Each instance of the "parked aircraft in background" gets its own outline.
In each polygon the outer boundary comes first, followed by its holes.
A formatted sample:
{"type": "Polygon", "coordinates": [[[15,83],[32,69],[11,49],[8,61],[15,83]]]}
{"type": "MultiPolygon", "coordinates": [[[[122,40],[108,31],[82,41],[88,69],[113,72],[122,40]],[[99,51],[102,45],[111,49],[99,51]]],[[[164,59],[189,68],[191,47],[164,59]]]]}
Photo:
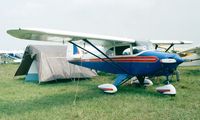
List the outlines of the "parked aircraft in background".
{"type": "Polygon", "coordinates": [[[186,62],[181,65],[184,66],[200,66],[200,61],[198,60],[200,57],[200,47],[196,47],[194,48],[193,48],[179,52],[180,53],[182,54],[184,59],[192,60],[191,59],[196,61],[186,62]]]}
{"type": "Polygon", "coordinates": [[[70,42],[73,46],[73,53],[70,55],[68,55],[68,59],[71,63],[93,69],[110,73],[117,74],[117,78],[115,80],[113,84],[105,84],[97,86],[105,92],[110,93],[114,93],[117,91],[117,87],[127,81],[134,77],[136,77],[142,87],[146,84],[152,84],[151,80],[146,80],[145,77],[160,76],[165,76],[168,84],[157,88],[157,91],[164,94],[175,95],[176,91],[175,87],[169,83],[169,76],[176,72],[177,67],[182,63],[188,61],[183,59],[177,54],[172,53],[168,53],[171,47],[176,44],[190,44],[190,41],[174,40],[160,40],[140,41],[128,38],[124,38],[98,35],[63,31],[43,29],[14,29],[6,31],[7,33],[17,38],[31,40],[47,41],[60,42],[70,42]],[[170,46],[163,52],[156,50],[159,46],[165,44],[170,46]]]}
{"type": "Polygon", "coordinates": [[[24,51],[22,50],[0,50],[1,62],[2,63],[6,64],[7,63],[21,63],[24,51]]]}
{"type": "MultiPolygon", "coordinates": [[[[188,62],[184,62],[184,63],[180,65],[182,66],[200,66],[200,61],[196,59],[199,59],[200,57],[200,47],[196,47],[188,49],[183,50],[182,48],[177,47],[173,47],[172,50],[169,51],[169,52],[178,54],[178,55],[184,59],[192,60],[196,60],[194,61],[188,62]]],[[[169,47],[167,46],[159,46],[159,51],[164,51],[162,52],[167,51],[165,50],[169,47]]]]}

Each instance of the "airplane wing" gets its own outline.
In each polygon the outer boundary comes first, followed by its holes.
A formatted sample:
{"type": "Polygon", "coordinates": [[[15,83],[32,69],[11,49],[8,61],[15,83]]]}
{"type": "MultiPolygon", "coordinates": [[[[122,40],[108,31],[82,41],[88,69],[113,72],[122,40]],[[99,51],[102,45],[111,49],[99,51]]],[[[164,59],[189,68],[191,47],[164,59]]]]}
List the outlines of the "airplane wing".
{"type": "MultiPolygon", "coordinates": [[[[117,37],[100,35],[91,34],[83,33],[71,32],[67,31],[63,31],[47,29],[43,29],[27,28],[20,28],[18,29],[12,29],[7,31],[8,34],[17,38],[31,40],[45,41],[60,42],[78,41],[80,40],[87,39],[93,43],[94,45],[103,46],[107,48],[110,48],[114,46],[127,45],[131,43],[135,43],[140,41],[133,40],[135,39],[117,37]]],[[[189,41],[173,40],[150,40],[151,43],[159,45],[168,45],[173,43],[174,44],[189,44],[193,42],[189,41]]]]}
{"type": "Polygon", "coordinates": [[[200,55],[200,47],[195,47],[197,48],[193,48],[186,51],[185,52],[195,53],[199,55],[200,55]]]}
{"type": "MultiPolygon", "coordinates": [[[[120,42],[135,43],[135,39],[117,37],[100,35],[91,34],[83,33],[71,32],[67,31],[63,31],[48,29],[40,29],[30,28],[26,28],[22,29],[20,28],[18,29],[12,29],[7,31],[7,33],[17,38],[31,40],[47,41],[60,42],[66,41],[86,39],[99,40],[110,42],[120,42]]],[[[191,41],[177,40],[149,40],[154,44],[164,45],[173,44],[189,44],[193,43],[191,41]]]]}
{"type": "Polygon", "coordinates": [[[160,45],[164,45],[177,44],[192,44],[192,41],[182,40],[150,40],[150,42],[152,42],[154,44],[160,45]]]}
{"type": "Polygon", "coordinates": [[[190,56],[194,54],[198,55],[199,57],[200,53],[200,47],[195,47],[197,48],[193,48],[188,50],[182,51],[178,54],[180,54],[180,56],[185,57],[190,56]]]}
{"type": "Polygon", "coordinates": [[[91,34],[83,33],[71,32],[67,31],[63,31],[47,29],[40,29],[28,28],[23,29],[19,28],[20,29],[16,29],[8,30],[7,33],[17,38],[31,40],[46,41],[59,42],[72,41],[76,41],[84,39],[87,39],[96,41],[100,40],[101,41],[100,45],[105,44],[105,45],[112,44],[115,42],[124,43],[135,43],[135,40],[127,38],[116,37],[100,35],[91,34]]]}

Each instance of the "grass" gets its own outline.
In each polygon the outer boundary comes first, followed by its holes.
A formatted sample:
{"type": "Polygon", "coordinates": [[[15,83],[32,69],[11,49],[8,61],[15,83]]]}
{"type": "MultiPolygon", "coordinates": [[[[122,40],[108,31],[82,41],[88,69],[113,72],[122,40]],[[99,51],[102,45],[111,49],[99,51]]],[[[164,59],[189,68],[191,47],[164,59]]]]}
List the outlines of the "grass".
{"type": "Polygon", "coordinates": [[[90,79],[78,81],[63,82],[56,82],[38,85],[37,83],[24,82],[24,77],[13,79],[13,77],[18,65],[9,64],[11,65],[0,65],[0,119],[4,120],[29,119],[45,120],[54,119],[58,120],[62,119],[85,120],[93,120],[97,119],[104,120],[115,120],[128,119],[126,120],[135,119],[139,120],[172,119],[184,119],[188,120],[195,119],[200,119],[200,67],[180,67],[181,75],[181,82],[173,82],[177,90],[177,95],[174,97],[166,96],[155,92],[155,88],[162,85],[162,81],[156,80],[155,85],[145,89],[131,86],[120,86],[118,93],[111,95],[105,94],[96,87],[100,84],[107,83],[112,83],[115,76],[114,75],[106,74],[90,79]]]}

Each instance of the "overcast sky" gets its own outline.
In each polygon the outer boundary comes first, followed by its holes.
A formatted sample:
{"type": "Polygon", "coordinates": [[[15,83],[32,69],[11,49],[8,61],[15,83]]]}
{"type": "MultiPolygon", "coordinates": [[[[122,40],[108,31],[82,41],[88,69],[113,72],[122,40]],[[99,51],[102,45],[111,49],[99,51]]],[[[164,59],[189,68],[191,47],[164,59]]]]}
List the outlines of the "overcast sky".
{"type": "Polygon", "coordinates": [[[194,46],[200,46],[200,1],[198,0],[6,0],[2,0],[0,6],[0,49],[20,49],[24,48],[28,44],[39,44],[39,42],[34,42],[19,40],[8,35],[6,32],[7,29],[23,27],[45,28],[65,30],[69,31],[90,33],[132,38],[137,40],[144,39],[169,39],[186,40],[190,40],[195,42],[194,46]]]}

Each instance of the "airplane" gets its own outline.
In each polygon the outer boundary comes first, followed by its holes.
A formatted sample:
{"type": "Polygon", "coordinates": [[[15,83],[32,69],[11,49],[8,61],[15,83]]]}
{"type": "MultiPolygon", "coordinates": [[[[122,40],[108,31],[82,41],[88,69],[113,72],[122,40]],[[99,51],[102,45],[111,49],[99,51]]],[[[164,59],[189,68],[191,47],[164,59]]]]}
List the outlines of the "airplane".
{"type": "MultiPolygon", "coordinates": [[[[184,63],[180,65],[182,66],[200,66],[200,61],[196,59],[199,59],[200,57],[200,47],[196,47],[188,49],[183,50],[183,48],[181,49],[182,48],[173,47],[173,49],[168,52],[179,54],[178,55],[184,59],[192,60],[196,60],[194,61],[188,62],[184,62],[184,63]]],[[[158,47],[159,51],[167,51],[165,50],[169,47],[167,46],[163,46],[161,45],[158,47]]]]}
{"type": "Polygon", "coordinates": [[[174,51],[179,54],[180,54],[180,56],[184,59],[193,60],[190,62],[185,62],[182,64],[180,65],[183,66],[200,66],[200,61],[198,60],[200,57],[200,47],[193,47],[195,48],[191,48],[183,51],[179,50],[174,51]]]}
{"type": "Polygon", "coordinates": [[[0,50],[0,54],[1,58],[3,61],[2,63],[6,64],[4,63],[10,63],[10,62],[7,61],[13,61],[11,63],[17,63],[21,63],[24,51],[22,50],[0,50]]]}
{"type": "Polygon", "coordinates": [[[162,94],[171,95],[175,95],[176,91],[175,87],[169,83],[169,76],[173,74],[181,63],[189,61],[183,59],[177,54],[172,53],[168,53],[168,51],[173,45],[178,44],[191,44],[191,41],[173,40],[145,40],[147,41],[136,40],[129,38],[125,38],[108,36],[91,34],[62,31],[46,29],[28,28],[20,28],[18,29],[11,29],[7,31],[8,34],[14,37],[22,39],[30,40],[47,41],[67,43],[73,45],[72,49],[73,51],[71,55],[67,55],[71,57],[67,57],[68,61],[73,64],[78,65],[92,69],[109,73],[118,74],[113,84],[104,84],[97,86],[106,93],[113,93],[117,92],[117,87],[134,77],[136,77],[141,87],[147,83],[153,84],[145,77],[160,76],[166,76],[166,80],[168,84],[155,89],[162,94]],[[170,45],[165,52],[161,52],[156,50],[161,44],[164,45],[170,45]]]}

